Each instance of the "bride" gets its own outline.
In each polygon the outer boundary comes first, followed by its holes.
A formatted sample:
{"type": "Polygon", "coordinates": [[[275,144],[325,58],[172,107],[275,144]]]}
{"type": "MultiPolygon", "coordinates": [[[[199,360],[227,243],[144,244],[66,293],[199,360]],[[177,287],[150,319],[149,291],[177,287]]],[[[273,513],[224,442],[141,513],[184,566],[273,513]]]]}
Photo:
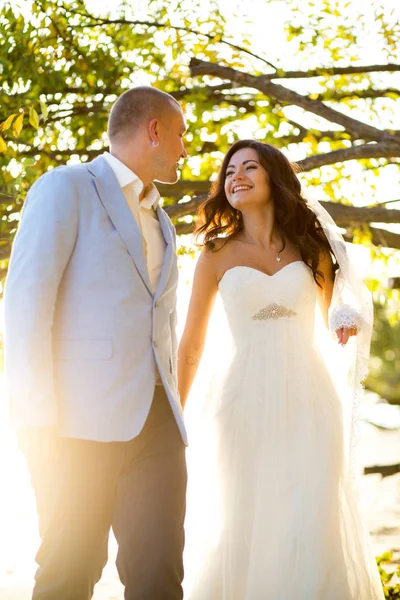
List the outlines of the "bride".
{"type": "Polygon", "coordinates": [[[301,187],[293,166],[278,149],[256,141],[238,141],[228,150],[213,192],[201,207],[195,233],[203,237],[203,250],[197,264],[186,324],[179,348],[179,392],[185,405],[203,353],[208,323],[218,290],[230,329],[231,344],[218,352],[220,366],[205,395],[195,401],[200,404],[189,450],[189,481],[186,566],[186,597],[190,600],[374,600],[383,598],[378,572],[358,513],[349,448],[355,404],[337,383],[316,344],[316,313],[320,313],[327,327],[336,333],[340,353],[350,360],[351,397],[355,399],[360,381],[364,376],[371,328],[371,299],[351,265],[341,235],[324,209],[316,202],[310,204],[301,196],[301,187]]]}

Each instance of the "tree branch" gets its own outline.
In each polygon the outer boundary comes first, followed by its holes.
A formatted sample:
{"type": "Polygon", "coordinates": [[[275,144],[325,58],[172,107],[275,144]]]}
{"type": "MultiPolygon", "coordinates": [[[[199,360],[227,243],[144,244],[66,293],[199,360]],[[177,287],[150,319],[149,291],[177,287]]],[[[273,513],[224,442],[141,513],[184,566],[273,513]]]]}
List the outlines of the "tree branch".
{"type": "MultiPolygon", "coordinates": [[[[380,205],[369,207],[359,207],[327,201],[321,201],[321,205],[327,210],[334,220],[340,226],[347,226],[351,223],[370,223],[374,222],[381,223],[396,224],[400,223],[400,210],[394,209],[388,209],[380,205]]],[[[165,209],[171,219],[178,219],[190,215],[194,215],[200,205],[207,197],[207,193],[202,194],[194,197],[189,201],[166,206],[165,209]]],[[[162,196],[171,196],[171,191],[166,190],[167,185],[162,186],[158,184],[158,188],[162,196]]],[[[188,187],[192,182],[181,181],[181,190],[187,183],[188,187]]],[[[203,184],[208,183],[208,189],[212,184],[209,182],[198,182],[203,184]]],[[[175,185],[170,187],[175,189],[175,185]]]]}
{"type": "MultiPolygon", "coordinates": [[[[381,89],[369,88],[367,89],[338,91],[340,90],[327,90],[313,95],[313,99],[324,102],[327,101],[339,101],[352,98],[363,99],[370,99],[383,98],[392,95],[400,96],[400,89],[394,88],[387,88],[381,89]]],[[[169,93],[178,100],[182,99],[193,93],[200,92],[207,90],[208,96],[225,99],[234,96],[237,101],[241,100],[246,103],[246,100],[241,98],[235,89],[225,83],[220,85],[210,86],[196,86],[192,88],[186,88],[169,93]]]]}
{"type": "Polygon", "coordinates": [[[391,63],[384,65],[372,65],[340,67],[328,67],[326,68],[322,67],[306,71],[285,71],[279,70],[278,73],[273,75],[273,78],[283,78],[287,79],[294,78],[306,78],[326,76],[345,75],[379,72],[391,72],[400,71],[400,65],[391,63]]]}
{"type": "MultiPolygon", "coordinates": [[[[92,160],[104,152],[105,150],[104,148],[99,150],[75,149],[68,149],[52,151],[43,149],[39,149],[33,147],[28,150],[18,151],[18,156],[25,157],[30,157],[40,155],[44,155],[56,161],[60,162],[60,158],[73,156],[74,155],[83,156],[87,156],[89,160],[92,160]]],[[[62,162],[66,162],[63,159],[62,162]]]]}
{"type": "MultiPolygon", "coordinates": [[[[61,93],[63,97],[68,94],[84,95],[88,99],[97,95],[101,94],[103,97],[111,95],[117,95],[116,87],[112,88],[97,85],[88,91],[88,87],[78,86],[65,86],[56,90],[46,88],[46,81],[44,81],[39,93],[48,96],[53,96],[57,93],[61,93]]],[[[10,94],[2,90],[3,95],[10,99],[21,101],[32,100],[32,94],[30,91],[26,92],[18,92],[10,94]]],[[[107,85],[111,85],[109,81],[107,85]]]]}
{"type": "Polygon", "coordinates": [[[193,197],[190,201],[167,206],[163,207],[171,219],[178,219],[186,216],[195,214],[202,203],[207,197],[207,194],[203,194],[198,196],[193,197]]]}
{"type": "Polygon", "coordinates": [[[371,207],[359,207],[342,204],[343,203],[327,202],[323,201],[321,203],[331,216],[336,223],[341,226],[346,226],[350,223],[381,223],[396,224],[400,223],[400,210],[392,209],[387,209],[383,206],[378,205],[371,207]]]}
{"type": "Polygon", "coordinates": [[[325,105],[321,102],[300,94],[281,85],[272,83],[268,76],[255,76],[229,67],[192,58],[190,62],[190,70],[193,77],[201,75],[208,75],[230,80],[235,83],[245,87],[251,87],[260,91],[266,95],[285,103],[298,106],[331,122],[339,124],[355,138],[376,141],[385,141],[389,139],[400,146],[400,138],[387,131],[382,131],[374,127],[361,122],[338,111],[325,105]]]}
{"type": "Polygon", "coordinates": [[[292,119],[286,119],[286,122],[290,124],[295,128],[299,129],[300,133],[306,135],[308,132],[308,128],[297,122],[292,119]]]}
{"type": "Polygon", "coordinates": [[[369,230],[372,236],[372,245],[379,246],[396,249],[400,249],[400,234],[398,234],[385,230],[374,227],[370,227],[369,230]]]}
{"type": "Polygon", "coordinates": [[[340,91],[336,90],[329,90],[316,95],[315,99],[322,101],[342,101],[342,100],[355,98],[360,99],[371,99],[384,98],[393,95],[400,96],[400,90],[395,88],[377,89],[370,88],[365,90],[340,91]]]}
{"type": "Polygon", "coordinates": [[[184,180],[180,180],[172,185],[162,184],[158,183],[156,184],[161,196],[173,198],[181,198],[185,195],[199,195],[208,194],[211,185],[210,181],[203,180],[193,181],[184,180]]]}
{"type": "Polygon", "coordinates": [[[392,465],[388,465],[365,467],[364,470],[364,475],[375,474],[380,474],[384,478],[396,474],[400,472],[400,464],[394,464],[392,465]]]}
{"type": "Polygon", "coordinates": [[[175,224],[176,234],[179,235],[189,235],[193,233],[194,227],[194,223],[189,223],[191,224],[185,223],[177,223],[175,224]]]}
{"type": "Polygon", "coordinates": [[[389,289],[400,289],[400,277],[393,277],[389,279],[389,289]]]}
{"type": "MultiPolygon", "coordinates": [[[[166,24],[152,21],[148,21],[124,19],[111,19],[96,17],[86,12],[81,12],[70,8],[62,7],[67,12],[88,19],[92,20],[80,27],[85,28],[91,28],[106,25],[117,25],[115,24],[126,25],[142,26],[150,28],[153,27],[157,29],[170,29],[204,37],[211,41],[215,41],[251,56],[254,58],[263,62],[277,72],[277,67],[262,57],[253,53],[247,49],[232,43],[220,36],[220,34],[210,34],[201,32],[185,26],[178,26],[167,23],[166,24]]],[[[73,26],[76,30],[79,27],[73,26]]]]}
{"type": "MultiPolygon", "coordinates": [[[[314,129],[307,129],[303,127],[301,129],[301,133],[297,134],[291,134],[279,136],[275,136],[274,139],[282,145],[286,146],[289,144],[298,144],[304,142],[305,137],[312,136],[318,142],[325,141],[328,139],[332,141],[349,141],[349,134],[342,130],[326,130],[318,131],[314,129]]],[[[398,130],[398,134],[400,135],[400,130],[398,130]]]]}
{"type": "Polygon", "coordinates": [[[53,122],[72,117],[79,116],[88,115],[97,113],[98,114],[104,113],[105,118],[108,114],[108,110],[103,103],[93,103],[92,106],[75,104],[72,105],[71,108],[63,108],[59,107],[55,110],[50,112],[46,122],[47,123],[53,122]]]}
{"type": "Polygon", "coordinates": [[[390,142],[380,142],[378,143],[371,143],[359,145],[322,154],[319,154],[297,161],[297,164],[301,167],[303,171],[307,171],[327,165],[356,159],[384,158],[400,157],[400,145],[394,144],[390,142]]]}
{"type": "MultiPolygon", "coordinates": [[[[394,249],[400,249],[400,235],[389,232],[379,229],[371,227],[370,231],[372,235],[371,238],[372,244],[376,246],[381,246],[394,249]]],[[[193,233],[194,223],[179,223],[175,224],[177,235],[187,235],[193,233]]],[[[353,235],[350,233],[345,233],[344,238],[349,242],[353,242],[353,235]]]]}
{"type": "Polygon", "coordinates": [[[245,108],[247,112],[254,112],[255,110],[256,101],[253,97],[242,98],[240,94],[235,93],[234,90],[227,90],[225,84],[220,86],[199,86],[191,89],[187,88],[183,90],[169,92],[177,101],[181,100],[196,92],[207,91],[207,101],[213,100],[216,104],[220,105],[224,103],[240,108],[245,108]],[[222,93],[224,89],[226,93],[222,93]]]}

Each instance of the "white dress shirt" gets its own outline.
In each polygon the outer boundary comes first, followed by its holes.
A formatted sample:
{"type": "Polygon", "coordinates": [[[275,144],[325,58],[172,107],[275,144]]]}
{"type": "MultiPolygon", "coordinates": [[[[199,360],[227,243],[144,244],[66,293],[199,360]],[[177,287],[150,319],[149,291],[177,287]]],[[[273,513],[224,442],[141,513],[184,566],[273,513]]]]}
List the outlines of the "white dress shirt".
{"type": "Polygon", "coordinates": [[[152,183],[146,191],[144,198],[139,202],[139,196],[143,189],[143,184],[137,175],[118,159],[108,152],[104,152],[103,156],[113,171],[115,175],[138,226],[142,234],[142,238],[143,248],[146,259],[149,277],[153,292],[155,292],[159,279],[164,261],[166,244],[156,212],[156,208],[160,198],[157,188],[152,183]]]}

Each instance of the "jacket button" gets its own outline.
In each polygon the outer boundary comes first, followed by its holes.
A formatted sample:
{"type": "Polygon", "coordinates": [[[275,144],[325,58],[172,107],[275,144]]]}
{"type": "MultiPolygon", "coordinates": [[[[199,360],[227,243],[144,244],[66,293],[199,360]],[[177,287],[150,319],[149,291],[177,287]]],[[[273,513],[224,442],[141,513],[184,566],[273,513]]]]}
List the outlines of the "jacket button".
{"type": "Polygon", "coordinates": [[[155,349],[157,347],[157,343],[154,339],[153,345],[155,349]]]}

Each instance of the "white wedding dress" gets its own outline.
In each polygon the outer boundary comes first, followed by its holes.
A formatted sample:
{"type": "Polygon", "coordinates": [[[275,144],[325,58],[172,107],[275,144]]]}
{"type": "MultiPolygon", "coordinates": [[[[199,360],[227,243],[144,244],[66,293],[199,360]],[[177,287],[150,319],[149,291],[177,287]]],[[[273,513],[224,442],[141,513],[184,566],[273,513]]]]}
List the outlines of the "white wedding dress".
{"type": "Polygon", "coordinates": [[[197,397],[188,417],[191,442],[188,451],[189,484],[185,560],[185,599],[192,600],[376,600],[384,597],[367,535],[360,521],[344,450],[342,404],[326,366],[314,347],[314,329],[316,302],[316,286],[309,268],[302,261],[295,261],[271,276],[249,267],[238,266],[228,270],[220,281],[219,289],[232,338],[226,367],[218,373],[205,397],[197,397]]]}

